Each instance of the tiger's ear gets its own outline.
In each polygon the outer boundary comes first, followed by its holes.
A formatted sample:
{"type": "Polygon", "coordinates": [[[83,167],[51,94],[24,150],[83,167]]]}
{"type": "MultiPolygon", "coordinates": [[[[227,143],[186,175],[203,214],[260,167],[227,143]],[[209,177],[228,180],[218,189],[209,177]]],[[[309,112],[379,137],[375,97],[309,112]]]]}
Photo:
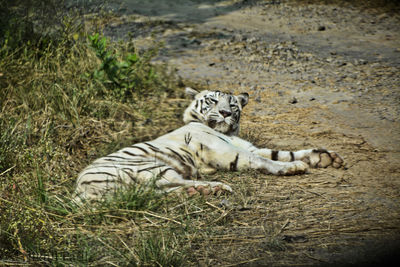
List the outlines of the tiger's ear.
{"type": "Polygon", "coordinates": [[[188,87],[186,87],[185,90],[185,94],[189,96],[194,99],[195,97],[199,92],[196,90],[192,88],[188,87]]]}
{"type": "Polygon", "coordinates": [[[249,95],[246,91],[245,93],[242,93],[237,96],[238,99],[241,104],[242,108],[246,105],[247,105],[249,99],[249,95]]]}

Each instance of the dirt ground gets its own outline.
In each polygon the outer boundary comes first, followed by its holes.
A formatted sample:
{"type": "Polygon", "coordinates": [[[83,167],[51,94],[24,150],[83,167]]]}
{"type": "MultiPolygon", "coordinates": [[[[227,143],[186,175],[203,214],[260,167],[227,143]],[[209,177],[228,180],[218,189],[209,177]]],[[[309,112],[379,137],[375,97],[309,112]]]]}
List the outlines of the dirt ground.
{"type": "Polygon", "coordinates": [[[374,3],[349,5],[347,1],[285,1],[122,0],[110,3],[118,15],[111,18],[105,28],[105,34],[117,40],[133,37],[139,47],[147,47],[153,40],[165,42],[158,60],[167,62],[176,68],[184,83],[196,84],[204,88],[235,92],[248,92],[252,100],[243,113],[241,136],[263,147],[293,150],[314,147],[322,147],[339,152],[346,161],[346,167],[341,169],[313,169],[310,174],[290,177],[279,177],[257,174],[242,176],[238,174],[227,182],[233,185],[242,184],[239,190],[243,197],[243,205],[231,212],[234,228],[224,230],[224,234],[198,245],[195,256],[200,265],[287,266],[309,266],[376,265],[391,260],[400,246],[400,25],[400,13],[390,1],[383,6],[374,3]]]}

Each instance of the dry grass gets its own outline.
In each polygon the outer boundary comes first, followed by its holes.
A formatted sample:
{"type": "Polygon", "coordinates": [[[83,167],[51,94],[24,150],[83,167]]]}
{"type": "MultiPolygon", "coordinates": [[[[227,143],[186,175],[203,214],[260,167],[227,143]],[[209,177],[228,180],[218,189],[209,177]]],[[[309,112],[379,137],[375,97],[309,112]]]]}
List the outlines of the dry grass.
{"type": "MultiPolygon", "coordinates": [[[[209,197],[177,195],[164,196],[135,187],[97,205],[77,208],[70,201],[77,173],[93,159],[131,143],[153,138],[181,125],[181,115],[186,103],[174,77],[165,66],[155,66],[157,77],[151,80],[145,98],[134,91],[126,98],[117,97],[113,91],[117,88],[108,79],[92,76],[101,63],[86,38],[86,32],[72,32],[60,39],[40,47],[36,43],[1,47],[0,77],[0,264],[13,266],[18,264],[51,265],[176,266],[199,265],[263,265],[278,266],[323,264],[332,262],[329,256],[319,251],[328,250],[334,255],[343,247],[358,245],[361,237],[367,239],[378,239],[386,235],[400,233],[398,211],[391,203],[374,202],[359,173],[352,172],[352,168],[385,157],[384,152],[376,152],[361,137],[339,134],[332,130],[315,130],[313,134],[300,130],[316,127],[308,118],[313,115],[311,110],[295,109],[277,116],[254,117],[244,115],[242,136],[258,145],[272,148],[291,149],[328,143],[330,148],[344,153],[349,170],[312,170],[312,174],[288,177],[274,177],[253,172],[235,173],[220,173],[204,179],[221,181],[232,186],[234,194],[209,197]],[[274,120],[282,121],[277,125],[274,120]]],[[[120,55],[119,60],[129,53],[134,53],[133,43],[109,44],[120,55]]],[[[380,187],[375,188],[389,200],[398,199],[398,192],[380,187]]],[[[382,170],[383,175],[398,177],[398,168],[382,170]]],[[[263,104],[279,109],[273,97],[264,96],[272,102],[263,104]]],[[[150,59],[142,64],[142,71],[151,66],[150,59]]],[[[246,114],[250,114],[256,103],[246,107],[246,114]]]]}

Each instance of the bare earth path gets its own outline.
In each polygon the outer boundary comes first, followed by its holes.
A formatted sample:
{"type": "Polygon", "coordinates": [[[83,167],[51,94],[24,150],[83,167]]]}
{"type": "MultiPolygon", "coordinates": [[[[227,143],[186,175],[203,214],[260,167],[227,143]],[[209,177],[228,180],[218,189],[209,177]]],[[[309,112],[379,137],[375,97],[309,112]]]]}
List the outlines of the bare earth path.
{"type": "Polygon", "coordinates": [[[400,170],[400,19],[399,10],[368,8],[362,5],[353,6],[342,4],[303,4],[297,1],[273,1],[125,0],[113,2],[119,16],[112,19],[105,28],[105,33],[115,39],[136,38],[138,47],[146,47],[154,38],[165,43],[158,60],[165,61],[176,67],[182,79],[207,88],[250,93],[252,102],[245,110],[241,135],[261,146],[283,149],[298,149],[310,147],[325,147],[340,153],[348,164],[345,169],[331,169],[313,170],[307,176],[277,177],[258,174],[234,175],[229,182],[234,185],[240,184],[237,194],[243,194],[243,206],[233,210],[232,229],[222,229],[220,235],[198,245],[194,250],[194,256],[200,265],[268,265],[277,266],[342,265],[347,264],[374,265],[388,260],[400,246],[400,170]]]}

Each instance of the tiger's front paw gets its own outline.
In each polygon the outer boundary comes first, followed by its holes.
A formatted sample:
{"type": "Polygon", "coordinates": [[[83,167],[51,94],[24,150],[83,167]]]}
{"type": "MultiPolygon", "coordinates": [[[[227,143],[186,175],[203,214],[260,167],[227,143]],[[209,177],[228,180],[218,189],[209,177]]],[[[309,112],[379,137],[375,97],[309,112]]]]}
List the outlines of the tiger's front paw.
{"type": "Polygon", "coordinates": [[[295,161],[291,162],[275,162],[273,168],[269,168],[266,173],[268,173],[276,175],[290,175],[303,174],[308,172],[308,168],[309,168],[308,164],[303,161],[295,161]]]}
{"type": "Polygon", "coordinates": [[[285,175],[290,175],[303,174],[308,172],[309,165],[302,161],[293,161],[295,162],[286,163],[286,167],[278,174],[285,175]]]}
{"type": "Polygon", "coordinates": [[[302,161],[304,161],[314,168],[325,168],[329,166],[331,166],[335,168],[339,168],[344,165],[344,160],[341,158],[339,154],[333,151],[329,151],[325,149],[314,149],[309,157],[306,158],[302,161]]]}

